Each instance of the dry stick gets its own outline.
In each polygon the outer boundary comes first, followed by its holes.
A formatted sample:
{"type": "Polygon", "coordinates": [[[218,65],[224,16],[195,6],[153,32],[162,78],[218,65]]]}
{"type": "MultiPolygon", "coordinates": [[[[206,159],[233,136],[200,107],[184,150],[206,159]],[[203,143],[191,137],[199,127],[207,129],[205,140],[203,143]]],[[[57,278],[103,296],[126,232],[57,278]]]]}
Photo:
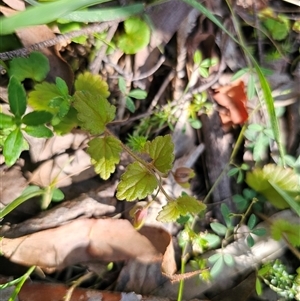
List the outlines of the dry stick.
{"type": "Polygon", "coordinates": [[[23,57],[27,56],[30,52],[53,46],[60,43],[70,40],[70,39],[84,35],[87,35],[99,32],[102,32],[106,30],[117,22],[123,21],[120,19],[118,20],[106,22],[90,25],[82,29],[68,33],[60,35],[52,39],[46,40],[23,48],[11,51],[0,53],[0,59],[4,61],[9,60],[16,57],[23,57]]]}
{"type": "Polygon", "coordinates": [[[100,68],[101,68],[101,64],[106,53],[107,47],[108,49],[108,44],[112,39],[118,27],[119,23],[117,21],[116,23],[112,25],[108,31],[105,41],[105,44],[101,47],[96,56],[93,62],[90,63],[89,70],[94,74],[99,74],[100,68]]]}
{"type": "MultiPolygon", "coordinates": [[[[127,73],[121,68],[117,65],[113,63],[106,58],[103,58],[103,61],[107,64],[114,68],[115,70],[116,71],[126,79],[124,80],[133,81],[138,81],[146,78],[154,74],[159,68],[162,65],[166,58],[162,55],[159,59],[157,63],[150,69],[147,71],[143,73],[138,76],[134,77],[132,73],[131,74],[127,73]]],[[[112,78],[114,78],[114,76],[109,77],[112,78]]]]}

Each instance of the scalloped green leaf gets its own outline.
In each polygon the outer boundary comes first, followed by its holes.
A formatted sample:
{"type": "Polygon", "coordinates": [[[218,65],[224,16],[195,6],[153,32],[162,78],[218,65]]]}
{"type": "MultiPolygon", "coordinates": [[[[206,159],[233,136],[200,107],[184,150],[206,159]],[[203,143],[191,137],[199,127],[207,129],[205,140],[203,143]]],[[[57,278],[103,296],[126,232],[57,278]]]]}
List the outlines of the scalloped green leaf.
{"type": "Polygon", "coordinates": [[[148,25],[144,21],[137,17],[132,17],[124,21],[124,27],[125,33],[121,35],[118,39],[118,46],[124,53],[129,54],[134,54],[148,45],[150,41],[150,30],[148,25]]]}
{"type": "Polygon", "coordinates": [[[168,204],[164,206],[158,215],[157,220],[163,222],[169,222],[176,221],[180,216],[184,216],[188,214],[198,214],[206,208],[206,205],[200,202],[195,198],[191,196],[185,195],[178,197],[176,200],[168,202],[168,204]]]}
{"type": "Polygon", "coordinates": [[[74,107],[70,107],[70,109],[68,113],[62,119],[58,124],[52,126],[56,134],[61,135],[63,135],[69,133],[72,129],[78,125],[77,112],[74,107]]]}
{"type": "Polygon", "coordinates": [[[58,87],[54,84],[46,82],[44,82],[40,84],[36,84],[33,91],[31,91],[28,95],[28,103],[33,109],[41,111],[43,110],[51,113],[54,115],[59,111],[58,107],[49,106],[50,102],[54,99],[59,97],[64,98],[64,96],[58,87]]]}
{"type": "Polygon", "coordinates": [[[133,201],[137,199],[139,200],[144,198],[152,193],[157,186],[158,182],[155,176],[151,173],[143,166],[139,162],[135,162],[127,166],[126,170],[121,177],[121,180],[117,187],[117,193],[116,195],[117,199],[122,200],[126,199],[128,201],[133,201]]]}
{"type": "Polygon", "coordinates": [[[299,236],[300,230],[300,225],[298,224],[293,224],[288,221],[282,219],[278,219],[273,222],[271,226],[271,237],[275,240],[279,240],[283,238],[284,235],[294,247],[300,247],[300,240],[299,236]]]}
{"type": "Polygon", "coordinates": [[[10,62],[9,67],[9,76],[15,76],[19,81],[23,81],[24,79],[29,78],[39,82],[43,80],[49,72],[50,68],[49,62],[46,56],[39,52],[33,52],[27,57],[23,57],[15,58],[10,62]]]}
{"type": "Polygon", "coordinates": [[[11,166],[16,162],[20,155],[23,149],[23,145],[24,139],[22,134],[20,130],[20,128],[16,128],[8,135],[6,140],[5,141],[3,149],[3,154],[5,159],[5,163],[9,166],[11,166]]]}
{"type": "Polygon", "coordinates": [[[87,91],[91,94],[95,96],[100,96],[104,98],[107,98],[110,94],[108,84],[104,81],[100,75],[89,73],[91,72],[85,72],[81,74],[79,74],[79,75],[75,81],[75,90],[78,91],[87,91]]]}
{"type": "Polygon", "coordinates": [[[87,150],[88,154],[90,154],[92,162],[94,166],[96,173],[98,173],[102,179],[107,180],[110,176],[115,170],[115,166],[119,163],[120,159],[120,154],[122,150],[121,144],[119,140],[111,136],[107,136],[102,138],[95,138],[91,140],[88,144],[89,146],[87,150]]]}
{"type": "Polygon", "coordinates": [[[26,94],[25,90],[23,86],[18,79],[14,76],[13,75],[10,79],[8,86],[8,98],[11,112],[18,118],[19,118],[25,113],[26,109],[27,102],[26,99],[26,94]]]}
{"type": "Polygon", "coordinates": [[[156,137],[153,141],[149,141],[145,144],[144,149],[145,152],[153,159],[152,163],[161,173],[166,174],[171,170],[174,159],[174,145],[172,141],[171,135],[166,135],[164,136],[160,136],[156,137]]]}
{"type": "Polygon", "coordinates": [[[82,127],[87,130],[92,134],[100,134],[104,132],[106,125],[114,119],[115,115],[116,107],[110,104],[105,98],[100,95],[94,95],[86,91],[77,91],[74,95],[74,106],[78,113],[77,115],[78,119],[82,122],[82,127]]]}
{"type": "Polygon", "coordinates": [[[252,234],[248,234],[246,239],[248,247],[251,248],[254,246],[255,242],[252,236],[250,235],[252,234]]]}
{"type": "Polygon", "coordinates": [[[283,196],[271,185],[274,184],[292,198],[299,201],[300,193],[300,186],[298,182],[298,177],[294,170],[288,168],[284,168],[280,166],[276,166],[275,164],[269,164],[265,166],[264,165],[263,169],[259,168],[254,169],[252,172],[248,172],[246,178],[246,182],[251,188],[265,196],[271,204],[280,209],[289,208],[290,206],[283,196]]]}
{"type": "Polygon", "coordinates": [[[50,112],[44,111],[34,111],[25,115],[22,119],[22,123],[27,124],[25,125],[35,126],[50,122],[53,116],[50,112]]]}

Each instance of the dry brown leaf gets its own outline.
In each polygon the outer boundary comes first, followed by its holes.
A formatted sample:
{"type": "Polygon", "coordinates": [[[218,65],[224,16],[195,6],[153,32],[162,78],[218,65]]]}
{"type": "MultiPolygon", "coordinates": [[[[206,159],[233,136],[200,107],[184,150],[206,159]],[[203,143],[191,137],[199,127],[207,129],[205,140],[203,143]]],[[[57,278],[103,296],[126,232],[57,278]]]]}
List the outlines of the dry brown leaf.
{"type": "MultiPolygon", "coordinates": [[[[156,247],[156,245],[145,236],[135,230],[128,220],[106,219],[80,219],[57,228],[41,231],[30,235],[24,236],[14,239],[2,238],[0,252],[12,262],[28,266],[36,265],[41,268],[46,272],[52,272],[56,270],[60,270],[70,265],[81,263],[99,261],[121,261],[132,260],[146,264],[151,264],[163,261],[163,254],[156,247]]],[[[161,250],[164,249],[160,246],[161,250]]]]}
{"type": "Polygon", "coordinates": [[[226,108],[228,110],[224,113],[220,113],[221,120],[223,125],[229,125],[236,124],[234,125],[242,124],[246,122],[248,118],[248,113],[246,107],[247,96],[245,92],[245,86],[243,81],[239,81],[239,82],[216,89],[213,95],[214,98],[218,104],[226,108]]]}

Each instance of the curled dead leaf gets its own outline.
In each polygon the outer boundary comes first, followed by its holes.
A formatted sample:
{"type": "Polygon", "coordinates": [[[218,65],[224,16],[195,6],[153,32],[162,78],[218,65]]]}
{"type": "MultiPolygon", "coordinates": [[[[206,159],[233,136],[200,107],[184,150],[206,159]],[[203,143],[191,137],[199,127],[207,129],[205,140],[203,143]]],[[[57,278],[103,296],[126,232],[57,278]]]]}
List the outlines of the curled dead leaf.
{"type": "Polygon", "coordinates": [[[220,112],[220,117],[223,125],[229,126],[234,124],[235,125],[240,125],[246,122],[248,118],[248,113],[246,107],[247,96],[245,92],[245,85],[243,81],[239,81],[239,82],[216,89],[213,97],[218,104],[225,108],[225,112],[220,112]]]}
{"type": "Polygon", "coordinates": [[[160,262],[167,274],[174,272],[176,267],[172,250],[172,241],[170,235],[162,229],[147,227],[140,233],[134,229],[128,220],[105,219],[79,219],[59,227],[38,232],[28,235],[13,239],[2,238],[0,252],[11,261],[20,264],[27,266],[36,265],[48,273],[65,268],[70,265],[81,263],[100,261],[119,261],[134,260],[146,264],[150,264],[160,262]],[[164,259],[164,253],[168,253],[168,258],[164,259]]]}

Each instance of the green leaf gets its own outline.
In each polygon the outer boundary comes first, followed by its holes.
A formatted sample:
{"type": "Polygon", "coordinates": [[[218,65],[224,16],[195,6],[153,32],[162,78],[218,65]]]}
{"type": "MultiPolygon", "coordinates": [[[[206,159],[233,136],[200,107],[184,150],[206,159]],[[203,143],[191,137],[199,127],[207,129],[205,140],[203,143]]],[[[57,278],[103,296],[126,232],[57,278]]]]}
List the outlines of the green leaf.
{"type": "Polygon", "coordinates": [[[144,5],[141,3],[136,4],[125,6],[109,8],[94,9],[74,11],[67,15],[62,18],[65,20],[74,21],[87,23],[94,22],[104,22],[119,19],[126,19],[131,16],[144,12],[144,5]]]}
{"type": "Polygon", "coordinates": [[[256,139],[253,151],[253,158],[255,161],[259,161],[263,159],[263,158],[266,153],[267,149],[269,145],[269,138],[262,133],[260,133],[256,139]]]}
{"type": "Polygon", "coordinates": [[[171,135],[167,135],[163,136],[160,136],[156,137],[153,141],[149,141],[145,144],[144,151],[149,154],[149,156],[153,159],[152,163],[161,173],[166,174],[171,170],[174,159],[174,145],[172,141],[171,135]]]}
{"type": "Polygon", "coordinates": [[[210,271],[210,275],[211,273],[212,278],[216,278],[222,271],[224,267],[224,261],[222,256],[220,256],[218,260],[217,260],[213,266],[210,271]]]}
{"type": "Polygon", "coordinates": [[[136,108],[135,109],[135,105],[132,99],[128,96],[125,97],[126,103],[126,107],[130,112],[134,113],[136,108]]]}
{"type": "Polygon", "coordinates": [[[230,267],[234,266],[235,263],[234,260],[233,256],[230,254],[224,254],[223,257],[223,259],[226,265],[230,267]]]}
{"type": "Polygon", "coordinates": [[[238,210],[242,212],[248,207],[248,202],[243,196],[239,195],[234,195],[233,197],[233,201],[234,201],[236,205],[238,210]]]}
{"type": "Polygon", "coordinates": [[[231,79],[231,81],[234,81],[241,77],[248,72],[249,72],[249,68],[245,68],[241,69],[234,74],[231,79]]]}
{"type": "Polygon", "coordinates": [[[139,89],[133,89],[135,90],[131,90],[128,95],[129,96],[136,99],[143,100],[147,97],[147,92],[143,90],[139,89]]]}
{"type": "Polygon", "coordinates": [[[198,50],[196,50],[193,57],[194,62],[196,65],[200,65],[200,64],[202,60],[202,53],[198,50]]]}
{"type": "Polygon", "coordinates": [[[11,112],[18,118],[19,118],[25,113],[26,109],[27,102],[26,101],[26,94],[25,90],[23,86],[18,79],[14,76],[13,75],[10,79],[8,87],[8,98],[11,112]]]}
{"type": "Polygon", "coordinates": [[[118,86],[120,90],[121,93],[125,95],[126,95],[127,91],[126,85],[126,81],[125,81],[124,77],[119,76],[118,81],[118,86]]]}
{"type": "Polygon", "coordinates": [[[251,231],[255,226],[257,222],[257,219],[255,215],[253,214],[251,214],[248,220],[247,226],[248,226],[251,231]]]}
{"type": "Polygon", "coordinates": [[[216,253],[212,255],[208,258],[208,262],[212,264],[216,262],[221,258],[222,258],[222,254],[220,253],[216,253]]]}
{"type": "Polygon", "coordinates": [[[271,181],[269,181],[272,186],[277,192],[295,212],[300,216],[300,206],[297,202],[296,204],[296,199],[299,203],[300,199],[300,194],[299,190],[295,195],[295,198],[290,196],[289,194],[282,189],[275,183],[274,183],[271,181]]]}
{"type": "Polygon", "coordinates": [[[266,229],[262,228],[257,228],[255,229],[254,229],[250,232],[253,234],[257,236],[261,236],[259,237],[266,235],[267,232],[266,229]]]}
{"type": "Polygon", "coordinates": [[[290,27],[290,23],[289,19],[285,16],[281,14],[282,15],[278,15],[278,20],[273,19],[269,18],[263,22],[263,25],[268,29],[271,34],[272,38],[275,40],[280,41],[286,38],[289,33],[290,27]]]}
{"type": "Polygon", "coordinates": [[[207,78],[209,76],[209,72],[208,69],[201,67],[197,70],[199,70],[199,74],[204,78],[207,78]]]}
{"type": "Polygon", "coordinates": [[[53,132],[47,127],[44,125],[38,125],[36,126],[26,126],[24,129],[24,131],[29,135],[38,138],[49,138],[53,136],[53,132]]]}
{"type": "Polygon", "coordinates": [[[247,94],[248,100],[251,100],[255,95],[255,78],[253,74],[250,74],[247,87],[247,94]]]}
{"type": "Polygon", "coordinates": [[[128,201],[133,201],[137,199],[141,200],[150,194],[154,191],[158,184],[156,177],[151,173],[143,166],[139,162],[135,162],[129,165],[128,165],[125,171],[121,177],[121,180],[117,187],[117,193],[116,195],[117,199],[122,200],[126,199],[128,201]]]}
{"type": "Polygon", "coordinates": [[[48,3],[44,4],[30,7],[23,11],[9,17],[1,17],[0,22],[1,34],[3,35],[13,33],[16,29],[21,28],[28,26],[43,24],[49,23],[72,12],[85,7],[106,2],[109,0],[61,0],[48,3]]]}
{"type": "Polygon", "coordinates": [[[5,163],[9,166],[11,166],[16,162],[20,155],[23,149],[23,145],[24,139],[22,134],[20,130],[20,128],[16,128],[10,133],[5,141],[3,149],[3,154],[5,159],[5,163]]]}
{"type": "Polygon", "coordinates": [[[15,76],[20,82],[27,78],[29,78],[39,82],[43,80],[49,72],[50,68],[49,62],[47,57],[43,54],[39,52],[33,52],[27,57],[23,57],[15,58],[10,62],[9,75],[11,76],[15,76]]]}
{"type": "Polygon", "coordinates": [[[77,91],[74,95],[74,106],[78,113],[77,117],[82,123],[82,127],[87,130],[92,134],[100,134],[104,132],[106,125],[110,122],[115,118],[115,114],[116,108],[108,102],[105,98],[100,95],[94,95],[86,91],[77,91]]]}
{"type": "Polygon", "coordinates": [[[235,167],[236,168],[232,168],[228,171],[227,175],[229,176],[232,176],[236,174],[240,171],[240,169],[235,167]]]}
{"type": "Polygon", "coordinates": [[[186,195],[184,195],[177,198],[177,199],[173,201],[169,201],[162,209],[159,213],[157,219],[158,221],[165,222],[170,222],[175,221],[179,218],[180,214],[181,216],[185,216],[188,214],[197,214],[204,210],[205,210],[206,206],[193,197],[186,195]]]}
{"type": "Polygon", "coordinates": [[[67,96],[69,95],[69,91],[68,87],[66,83],[62,78],[58,77],[56,79],[56,86],[60,92],[61,94],[62,95],[67,96]]]}
{"type": "Polygon", "coordinates": [[[252,234],[249,234],[246,239],[248,247],[250,247],[250,248],[254,246],[255,242],[252,236],[250,235],[252,234]]]}
{"type": "Polygon", "coordinates": [[[227,227],[230,228],[232,227],[232,222],[230,216],[230,212],[229,207],[225,204],[223,203],[221,206],[221,212],[227,227]]]}
{"type": "Polygon", "coordinates": [[[259,297],[262,293],[262,286],[261,282],[259,278],[256,278],[255,288],[256,290],[257,295],[259,295],[259,297]]]}
{"type": "Polygon", "coordinates": [[[51,83],[45,82],[44,82],[40,84],[36,84],[33,91],[31,91],[28,95],[28,104],[33,108],[36,110],[41,111],[47,111],[53,114],[54,116],[59,111],[59,107],[54,107],[49,105],[51,101],[52,100],[58,97],[64,98],[64,96],[56,85],[51,83]]]}
{"type": "Polygon", "coordinates": [[[225,236],[228,229],[227,228],[227,227],[220,223],[216,222],[212,223],[210,223],[210,226],[214,232],[221,236],[225,236]]]}
{"type": "Polygon", "coordinates": [[[79,74],[79,75],[75,81],[75,90],[78,91],[86,91],[96,97],[100,96],[102,98],[107,98],[110,94],[108,86],[106,82],[102,79],[100,75],[93,74],[89,72],[84,72],[83,74],[79,74]]]}
{"type": "Polygon", "coordinates": [[[139,18],[133,17],[124,21],[124,29],[125,33],[120,36],[117,42],[118,46],[124,53],[129,54],[134,54],[136,53],[148,45],[150,40],[150,30],[147,24],[139,18]]]}
{"type": "Polygon", "coordinates": [[[28,186],[22,193],[20,196],[7,205],[7,206],[0,210],[0,219],[4,217],[13,210],[21,204],[27,200],[32,198],[38,196],[42,195],[44,192],[45,191],[41,189],[37,186],[28,186]]]}
{"type": "Polygon", "coordinates": [[[13,116],[2,113],[0,113],[0,129],[9,128],[10,128],[15,125],[15,122],[13,116]]]}
{"type": "Polygon", "coordinates": [[[107,136],[102,138],[95,138],[91,140],[88,144],[89,146],[86,152],[91,156],[92,162],[95,168],[95,171],[99,174],[102,179],[107,180],[110,176],[115,170],[115,165],[119,163],[120,159],[120,154],[122,150],[121,144],[119,140],[111,136],[107,136]]]}
{"type": "Polygon", "coordinates": [[[191,126],[195,129],[200,129],[202,126],[202,124],[200,120],[192,118],[189,118],[188,120],[191,126]]]}
{"type": "Polygon", "coordinates": [[[63,200],[65,196],[63,192],[59,189],[58,188],[54,188],[52,191],[52,201],[55,202],[59,202],[63,200]]]}
{"type": "Polygon", "coordinates": [[[72,129],[78,125],[77,112],[74,107],[70,107],[70,109],[68,113],[64,116],[58,124],[53,125],[53,128],[56,134],[57,133],[59,135],[63,135],[69,133],[72,129]]]}
{"type": "Polygon", "coordinates": [[[278,241],[283,238],[284,235],[292,245],[296,247],[300,247],[300,241],[299,237],[300,229],[300,225],[298,224],[293,224],[288,221],[282,219],[278,219],[273,222],[271,226],[271,236],[274,240],[278,241]]]}
{"type": "Polygon", "coordinates": [[[34,111],[25,115],[22,119],[22,123],[32,126],[40,125],[50,122],[53,116],[52,114],[46,111],[34,111]]]}
{"type": "Polygon", "coordinates": [[[248,172],[246,178],[246,182],[251,188],[260,193],[267,198],[269,202],[279,209],[289,208],[291,206],[285,198],[284,196],[275,189],[274,185],[278,186],[285,194],[292,198],[299,197],[300,193],[300,187],[298,181],[298,177],[296,173],[292,169],[286,168],[281,167],[274,164],[268,164],[263,167],[263,169],[255,168],[252,172],[248,172]]]}

